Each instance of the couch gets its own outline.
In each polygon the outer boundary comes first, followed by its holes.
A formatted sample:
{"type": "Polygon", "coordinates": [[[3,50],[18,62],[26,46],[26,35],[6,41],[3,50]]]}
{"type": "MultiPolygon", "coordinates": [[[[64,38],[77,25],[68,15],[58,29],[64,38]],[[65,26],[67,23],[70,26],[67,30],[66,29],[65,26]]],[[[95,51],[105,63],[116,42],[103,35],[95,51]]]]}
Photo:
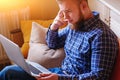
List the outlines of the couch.
{"type": "Polygon", "coordinates": [[[120,80],[120,38],[119,40],[119,53],[118,53],[115,65],[111,76],[111,80],[120,80]]]}
{"type": "MultiPolygon", "coordinates": [[[[40,16],[43,16],[39,18],[39,21],[38,19],[36,20],[34,19],[25,21],[21,21],[21,25],[20,29],[17,29],[13,30],[10,32],[11,36],[11,40],[12,40],[16,43],[21,47],[21,50],[25,59],[26,58],[28,57],[29,46],[30,38],[31,30],[32,26],[31,28],[32,22],[36,22],[41,24],[43,26],[47,28],[48,28],[48,27],[52,22],[54,18],[56,15],[57,14],[51,15],[53,13],[58,13],[53,11],[58,11],[58,7],[54,7],[54,5],[50,6],[49,6],[49,8],[45,10],[44,11],[44,12],[48,12],[45,16],[45,14],[41,14],[40,16]],[[49,13],[48,11],[50,11],[49,13]]],[[[120,80],[120,75],[119,77],[120,71],[120,50],[119,53],[117,57],[114,69],[111,76],[111,80],[120,80]]],[[[40,0],[44,2],[42,3],[46,3],[48,1],[46,0],[40,0]]],[[[41,11],[43,10],[41,9],[47,6],[41,6],[42,8],[40,8],[41,10],[39,11],[41,11]]],[[[54,3],[55,5],[57,4],[55,3],[54,3]]],[[[119,42],[120,44],[120,39],[119,42]]],[[[119,47],[120,49],[120,46],[119,47]]]]}
{"type": "MultiPolygon", "coordinates": [[[[28,21],[23,21],[20,23],[24,24],[24,28],[26,26],[27,28],[19,30],[21,29],[17,30],[19,29],[17,29],[13,31],[11,31],[11,34],[13,39],[12,40],[18,44],[21,48],[22,52],[24,56],[24,58],[27,58],[28,55],[29,45],[30,31],[32,29],[30,28],[29,27],[30,30],[28,30],[27,29],[29,28],[27,27],[29,24],[29,26],[32,25],[32,22],[35,21],[38,23],[39,23],[46,27],[54,20],[49,20],[43,21],[45,20],[41,21],[43,20],[30,20],[28,21]],[[26,32],[26,35],[25,33],[22,33],[22,32],[26,32]],[[28,31],[27,32],[26,31],[26,30],[28,31]],[[46,24],[48,25],[45,25],[46,24]]],[[[120,44],[119,46],[119,53],[118,53],[115,65],[114,69],[111,76],[111,80],[120,80],[120,75],[119,77],[120,71],[120,44]]],[[[120,38],[119,40],[119,45],[120,43],[120,38]]],[[[47,68],[49,68],[48,66],[47,68]]]]}

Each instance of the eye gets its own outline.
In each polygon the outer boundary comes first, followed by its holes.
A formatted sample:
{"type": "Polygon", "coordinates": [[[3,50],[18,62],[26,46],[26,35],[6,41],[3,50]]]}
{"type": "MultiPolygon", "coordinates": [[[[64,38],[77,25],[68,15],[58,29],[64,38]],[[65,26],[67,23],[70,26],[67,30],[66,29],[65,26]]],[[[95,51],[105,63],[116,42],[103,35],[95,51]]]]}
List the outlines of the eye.
{"type": "Polygon", "coordinates": [[[73,12],[71,10],[65,10],[65,13],[73,12]]]}

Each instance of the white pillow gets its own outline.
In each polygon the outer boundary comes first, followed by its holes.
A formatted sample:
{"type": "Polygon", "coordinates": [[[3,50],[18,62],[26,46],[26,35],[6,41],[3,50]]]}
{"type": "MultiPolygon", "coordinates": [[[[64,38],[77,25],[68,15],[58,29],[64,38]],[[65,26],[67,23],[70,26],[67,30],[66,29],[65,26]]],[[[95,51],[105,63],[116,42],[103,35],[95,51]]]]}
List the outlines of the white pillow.
{"type": "Polygon", "coordinates": [[[28,56],[27,58],[28,60],[36,62],[47,68],[57,67],[60,66],[65,56],[64,49],[62,48],[56,50],[52,49],[49,48],[46,43],[45,39],[46,33],[48,28],[45,28],[39,24],[35,22],[32,22],[32,28],[31,32],[30,41],[29,45],[30,45],[28,56]]]}

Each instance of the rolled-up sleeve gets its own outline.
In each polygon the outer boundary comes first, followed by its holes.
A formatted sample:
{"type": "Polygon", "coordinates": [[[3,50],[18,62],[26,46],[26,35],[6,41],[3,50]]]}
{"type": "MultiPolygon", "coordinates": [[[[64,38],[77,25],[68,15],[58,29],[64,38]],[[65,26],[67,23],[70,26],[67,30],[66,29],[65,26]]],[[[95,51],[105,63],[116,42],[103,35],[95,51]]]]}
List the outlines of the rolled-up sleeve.
{"type": "Polygon", "coordinates": [[[46,35],[46,39],[47,45],[50,47],[48,48],[57,49],[63,47],[64,47],[65,42],[67,35],[69,27],[66,27],[60,30],[58,30],[54,31],[50,29],[50,26],[49,28],[46,35]]]}

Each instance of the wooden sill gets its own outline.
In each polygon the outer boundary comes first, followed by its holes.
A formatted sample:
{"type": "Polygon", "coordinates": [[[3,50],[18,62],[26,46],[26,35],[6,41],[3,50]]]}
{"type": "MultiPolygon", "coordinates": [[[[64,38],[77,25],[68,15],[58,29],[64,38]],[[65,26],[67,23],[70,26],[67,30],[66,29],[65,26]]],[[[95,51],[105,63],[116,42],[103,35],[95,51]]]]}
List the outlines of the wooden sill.
{"type": "Polygon", "coordinates": [[[120,15],[120,0],[98,0],[107,6],[108,7],[115,12],[120,15]]]}

